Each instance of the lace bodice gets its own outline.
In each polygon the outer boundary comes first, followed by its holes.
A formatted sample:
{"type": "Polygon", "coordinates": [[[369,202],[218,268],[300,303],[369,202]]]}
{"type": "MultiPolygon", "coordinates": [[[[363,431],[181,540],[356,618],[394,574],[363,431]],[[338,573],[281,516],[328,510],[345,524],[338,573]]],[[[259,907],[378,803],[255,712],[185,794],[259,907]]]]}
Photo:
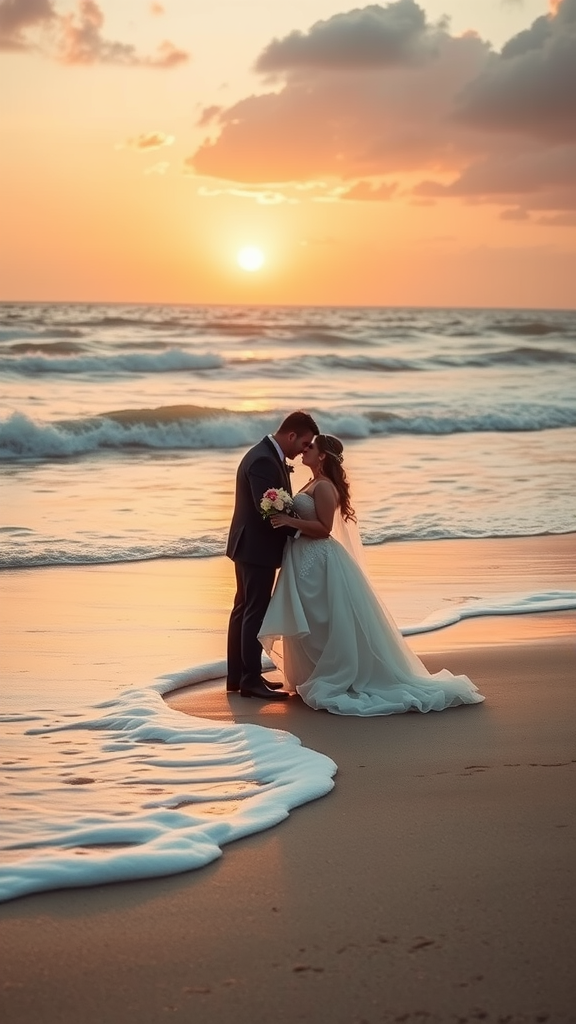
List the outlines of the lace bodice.
{"type": "Polygon", "coordinates": [[[300,519],[313,520],[317,518],[314,499],[312,495],[307,493],[299,493],[294,496],[294,509],[300,519]]]}

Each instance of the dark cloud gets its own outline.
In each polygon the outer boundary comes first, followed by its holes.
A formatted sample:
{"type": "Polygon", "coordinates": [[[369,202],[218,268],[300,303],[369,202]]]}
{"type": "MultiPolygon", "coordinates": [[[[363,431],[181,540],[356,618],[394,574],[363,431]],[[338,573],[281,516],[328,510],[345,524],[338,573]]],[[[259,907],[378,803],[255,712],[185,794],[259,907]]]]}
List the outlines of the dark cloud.
{"type": "Polygon", "coordinates": [[[508,146],[506,152],[495,153],[484,159],[470,164],[454,182],[447,184],[426,180],[414,189],[416,195],[437,196],[484,197],[544,193],[551,188],[566,187],[576,183],[576,145],[568,146],[522,150],[508,146]]]}
{"type": "Polygon", "coordinates": [[[576,141],[576,0],[563,0],[557,6],[555,14],[538,18],[530,28],[518,34],[506,43],[499,55],[492,54],[482,73],[465,87],[456,104],[456,116],[468,125],[478,126],[485,130],[527,135],[557,142],[576,141]]]}
{"type": "Polygon", "coordinates": [[[50,24],[56,17],[54,6],[51,0],[0,0],[0,49],[9,50],[18,50],[27,48],[25,32],[32,28],[41,28],[50,24]]]}
{"type": "Polygon", "coordinates": [[[315,23],[306,34],[296,30],[281,40],[275,39],[265,49],[256,62],[256,70],[265,73],[285,72],[305,68],[343,70],[389,67],[427,59],[434,54],[437,29],[427,24],[424,10],[413,0],[397,0],[384,7],[376,4],[336,15],[327,20],[315,23]]]}

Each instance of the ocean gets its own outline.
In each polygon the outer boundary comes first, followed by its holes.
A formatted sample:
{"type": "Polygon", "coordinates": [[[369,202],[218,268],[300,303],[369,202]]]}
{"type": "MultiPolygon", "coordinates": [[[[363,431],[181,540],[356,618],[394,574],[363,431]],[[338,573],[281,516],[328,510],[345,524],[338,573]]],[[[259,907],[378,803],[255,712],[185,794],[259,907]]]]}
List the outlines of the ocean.
{"type": "MultiPolygon", "coordinates": [[[[41,568],[211,557],[224,553],[237,462],[246,448],[276,428],[285,413],[301,407],[312,413],[323,431],[338,435],[344,442],[347,469],[365,546],[400,540],[533,536],[576,532],[576,311],[375,308],[296,308],[16,303],[0,305],[0,459],[3,479],[0,568],[10,574],[41,568]]],[[[302,748],[290,734],[183,718],[163,705],[160,694],[170,684],[142,679],[142,689],[125,691],[115,682],[87,708],[56,692],[32,708],[12,692],[4,720],[8,738],[8,817],[2,840],[8,864],[0,899],[54,887],[183,871],[217,857],[224,842],[282,819],[291,807],[329,791],[335,767],[327,757],[302,748]],[[70,770],[56,782],[38,752],[49,745],[67,743],[70,770]],[[116,800],[118,770],[145,774],[148,792],[135,780],[121,808],[116,800]],[[202,802],[213,808],[217,795],[219,812],[201,813],[202,802]]],[[[576,595],[570,592],[517,597],[518,610],[576,606],[576,595]]],[[[494,593],[479,596],[471,615],[494,606],[494,593]]],[[[293,479],[296,488],[307,480],[298,461],[293,479]]],[[[206,678],[212,670],[196,666],[197,678],[206,678]]]]}
{"type": "Polygon", "coordinates": [[[0,456],[5,479],[0,564],[9,567],[117,562],[165,557],[200,557],[223,553],[230,513],[235,467],[242,450],[276,427],[285,412],[302,407],[313,413],[322,429],[343,439],[365,544],[381,544],[388,540],[527,535],[575,531],[576,313],[523,311],[36,305],[0,306],[0,456]],[[98,502],[92,500],[97,479],[98,502]]]}

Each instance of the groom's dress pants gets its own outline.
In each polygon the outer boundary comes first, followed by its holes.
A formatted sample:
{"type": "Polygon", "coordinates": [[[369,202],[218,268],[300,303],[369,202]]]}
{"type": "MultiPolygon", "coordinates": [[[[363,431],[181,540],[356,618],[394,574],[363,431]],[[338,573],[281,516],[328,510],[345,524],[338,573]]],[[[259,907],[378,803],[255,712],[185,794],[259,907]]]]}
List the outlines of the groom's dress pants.
{"type": "Polygon", "coordinates": [[[260,681],[262,647],[257,637],[272,593],[276,572],[275,567],[242,562],[234,562],[237,588],[234,603],[229,622],[227,658],[228,662],[228,683],[250,686],[260,681]]]}

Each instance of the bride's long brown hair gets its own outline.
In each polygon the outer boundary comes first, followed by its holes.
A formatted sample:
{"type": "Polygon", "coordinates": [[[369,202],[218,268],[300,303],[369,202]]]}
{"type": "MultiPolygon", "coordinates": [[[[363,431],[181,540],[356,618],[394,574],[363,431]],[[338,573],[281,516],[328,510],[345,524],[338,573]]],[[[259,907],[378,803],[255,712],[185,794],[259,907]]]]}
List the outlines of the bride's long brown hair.
{"type": "Polygon", "coordinates": [[[322,470],[324,474],[334,485],[338,491],[340,511],[344,520],[356,521],[355,511],[350,502],[350,486],[343,465],[343,444],[336,436],[325,434],[318,434],[315,439],[319,451],[326,456],[322,464],[322,470]]]}

